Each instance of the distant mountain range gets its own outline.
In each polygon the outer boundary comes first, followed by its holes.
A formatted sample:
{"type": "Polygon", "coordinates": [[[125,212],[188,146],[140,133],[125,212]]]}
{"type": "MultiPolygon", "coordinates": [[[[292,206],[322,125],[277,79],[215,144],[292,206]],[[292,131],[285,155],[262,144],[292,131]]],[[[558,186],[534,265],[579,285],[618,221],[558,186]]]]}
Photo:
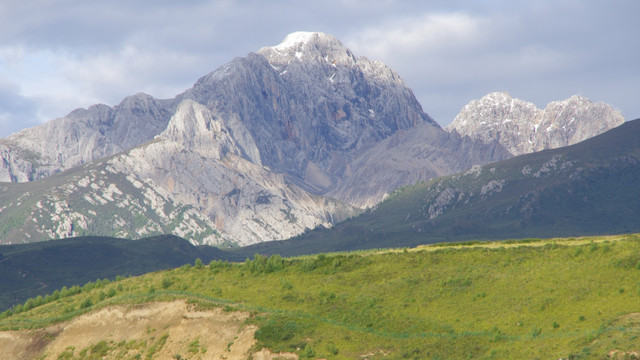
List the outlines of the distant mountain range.
{"type": "MultiPolygon", "coordinates": [[[[575,236],[640,232],[640,141],[640,118],[624,124],[605,133],[571,146],[518,156],[504,161],[474,167],[462,173],[412,185],[397,190],[381,203],[359,216],[340,223],[329,229],[320,227],[288,240],[265,242],[248,246],[221,250],[210,246],[195,246],[183,239],[170,235],[146,238],[138,241],[100,237],[81,237],[52,241],[0,246],[0,310],[34,296],[47,294],[63,286],[81,285],[89,281],[118,276],[135,275],[194,262],[198,257],[206,263],[215,259],[242,261],[257,254],[279,254],[286,256],[367,249],[416,246],[420,244],[541,237],[575,236]]],[[[59,179],[61,187],[57,191],[73,194],[70,183],[77,187],[106,186],[107,182],[115,183],[117,179],[98,176],[104,168],[89,168],[97,177],[91,180],[71,180],[75,175],[71,172],[44,179],[43,184],[59,179]]],[[[199,221],[207,222],[191,209],[173,208],[179,221],[170,220],[176,232],[195,228],[199,221]]],[[[93,193],[95,205],[110,198],[119,199],[123,203],[142,203],[142,198],[127,197],[125,193],[133,190],[122,187],[122,193],[93,193]]],[[[106,207],[114,217],[120,207],[106,207]]],[[[154,207],[148,207],[146,217],[153,218],[154,207]]],[[[163,226],[165,220],[156,218],[158,226],[163,226]]],[[[161,208],[171,209],[173,205],[165,203],[161,208]]],[[[161,194],[156,194],[156,201],[161,201],[161,194]]],[[[27,186],[33,183],[25,183],[14,186],[27,186]]]]}
{"type": "Polygon", "coordinates": [[[71,112],[68,116],[0,139],[0,231],[0,244],[28,242],[90,234],[134,238],[169,233],[185,237],[193,243],[233,246],[290,238],[320,226],[329,227],[375,205],[399,187],[466,170],[473,166],[501,160],[523,153],[572,144],[624,123],[621,114],[605,104],[594,104],[581,97],[551,104],[543,111],[505,94],[491,94],[466,106],[448,129],[442,129],[423,109],[399,75],[380,62],[357,57],[330,34],[291,33],[281,44],[238,58],[198,80],[194,86],[172,99],[158,100],[142,93],[127,98],[116,106],[97,105],[71,112]]]}

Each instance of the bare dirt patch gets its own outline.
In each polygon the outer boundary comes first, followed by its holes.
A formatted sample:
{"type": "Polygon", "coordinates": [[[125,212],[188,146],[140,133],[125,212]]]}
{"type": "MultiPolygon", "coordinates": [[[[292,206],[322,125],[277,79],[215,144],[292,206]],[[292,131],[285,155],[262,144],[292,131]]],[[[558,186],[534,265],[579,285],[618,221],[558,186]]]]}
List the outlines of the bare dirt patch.
{"type": "MultiPolygon", "coordinates": [[[[207,310],[198,310],[184,301],[174,301],[134,305],[121,305],[104,308],[78,317],[65,323],[33,331],[10,331],[0,332],[0,349],[4,359],[33,359],[43,356],[43,360],[56,359],[62,354],[78,356],[81,352],[99,354],[104,359],[129,358],[140,354],[141,359],[151,354],[153,359],[247,359],[255,343],[254,334],[258,327],[244,324],[250,313],[242,312],[226,312],[219,308],[207,310]]],[[[258,358],[269,359],[271,354],[262,351],[258,358]]]]}

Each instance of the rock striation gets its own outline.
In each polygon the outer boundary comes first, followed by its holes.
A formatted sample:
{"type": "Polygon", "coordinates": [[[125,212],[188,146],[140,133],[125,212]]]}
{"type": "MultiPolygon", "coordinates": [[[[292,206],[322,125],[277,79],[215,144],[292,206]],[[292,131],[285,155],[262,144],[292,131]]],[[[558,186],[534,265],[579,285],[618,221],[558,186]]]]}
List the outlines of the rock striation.
{"type": "Polygon", "coordinates": [[[605,103],[594,103],[585,97],[573,96],[568,99],[549,103],[545,109],[539,109],[534,104],[515,98],[504,92],[493,92],[478,100],[473,100],[462,109],[447,129],[486,143],[497,142],[503,146],[513,155],[518,155],[575,144],[604,132],[620,125],[625,121],[621,113],[605,103]]]}
{"type": "Polygon", "coordinates": [[[383,63],[356,56],[333,36],[315,32],[299,32],[288,35],[282,42],[234,60],[199,79],[194,86],[172,99],[160,100],[144,94],[130,96],[114,107],[95,105],[34,128],[27,129],[0,140],[0,182],[11,183],[0,186],[0,241],[21,242],[90,234],[136,238],[161,233],[172,233],[199,243],[235,246],[289,238],[318,226],[328,227],[380,202],[395,189],[522,153],[579,141],[621,123],[621,116],[609,107],[576,97],[538,109],[533,105],[497,92],[467,105],[446,132],[423,109],[399,75],[383,63]]]}
{"type": "Polygon", "coordinates": [[[119,172],[135,174],[157,188],[165,189],[176,203],[189,205],[201,214],[206,215],[225,236],[226,242],[242,245],[291,237],[320,225],[328,227],[357,213],[352,207],[336,201],[311,194],[285,181],[284,177],[244,158],[242,150],[230,135],[231,132],[219,118],[204,106],[191,100],[186,100],[179,105],[166,130],[152,142],[133,149],[108,161],[111,167],[119,172]]]}
{"type": "MultiPolygon", "coordinates": [[[[233,134],[240,133],[246,138],[245,128],[252,139],[247,146],[252,148],[254,143],[260,155],[260,162],[276,172],[285,174],[291,181],[308,190],[318,194],[326,192],[344,177],[344,173],[354,154],[375,144],[400,129],[406,129],[425,122],[438,126],[422,109],[412,92],[395,72],[380,62],[372,62],[365,58],[357,58],[333,36],[320,33],[299,32],[287,36],[281,44],[260,49],[257,53],[234,61],[200,79],[193,88],[182,94],[179,98],[189,98],[217,111],[224,118],[237,118],[244,125],[242,130],[232,130],[233,134]]],[[[247,154],[251,161],[256,162],[255,156],[247,154]]]]}
{"type": "Polygon", "coordinates": [[[175,107],[173,100],[158,100],[148,95],[140,93],[126,98],[118,105],[111,107],[101,104],[92,106],[87,109],[76,109],[65,117],[57,119],[36,127],[26,129],[0,140],[0,155],[4,161],[0,163],[0,182],[15,182],[34,181],[88,162],[118,153],[144,143],[150,140],[165,129],[175,107]]]}

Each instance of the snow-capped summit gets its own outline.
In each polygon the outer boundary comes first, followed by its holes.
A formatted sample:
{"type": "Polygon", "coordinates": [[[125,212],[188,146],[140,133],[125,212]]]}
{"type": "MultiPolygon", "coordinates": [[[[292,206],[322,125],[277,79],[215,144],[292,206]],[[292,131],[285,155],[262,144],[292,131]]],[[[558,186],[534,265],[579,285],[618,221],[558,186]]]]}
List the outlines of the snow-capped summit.
{"type": "Polygon", "coordinates": [[[355,64],[356,59],[352,52],[341,43],[338,39],[331,35],[319,32],[299,32],[289,33],[281,43],[275,46],[261,48],[258,53],[264,56],[270,63],[275,66],[288,64],[293,61],[323,61],[332,64],[351,65],[355,64]]]}
{"type": "Polygon", "coordinates": [[[301,43],[303,44],[309,42],[313,36],[320,37],[320,36],[324,37],[328,37],[329,35],[322,33],[317,32],[297,31],[299,32],[294,32],[287,35],[283,41],[279,44],[273,47],[276,50],[280,51],[284,51],[301,43]]]}

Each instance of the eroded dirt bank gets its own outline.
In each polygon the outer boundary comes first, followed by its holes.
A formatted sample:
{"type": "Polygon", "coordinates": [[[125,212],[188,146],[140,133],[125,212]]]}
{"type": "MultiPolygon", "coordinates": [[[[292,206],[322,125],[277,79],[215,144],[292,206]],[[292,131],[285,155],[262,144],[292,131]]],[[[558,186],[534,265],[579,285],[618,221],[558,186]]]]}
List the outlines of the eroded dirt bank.
{"type": "MultiPolygon", "coordinates": [[[[3,358],[10,359],[39,359],[54,360],[59,358],[68,359],[78,358],[92,354],[102,359],[116,359],[147,358],[150,354],[152,359],[238,359],[243,360],[248,358],[255,342],[254,334],[257,329],[254,325],[243,325],[249,314],[244,312],[225,312],[219,308],[204,311],[198,310],[182,301],[161,302],[138,305],[122,305],[109,307],[86,314],[64,323],[37,330],[13,331],[0,332],[0,347],[3,358]]],[[[255,358],[269,360],[272,356],[267,350],[253,354],[255,358]]]]}

